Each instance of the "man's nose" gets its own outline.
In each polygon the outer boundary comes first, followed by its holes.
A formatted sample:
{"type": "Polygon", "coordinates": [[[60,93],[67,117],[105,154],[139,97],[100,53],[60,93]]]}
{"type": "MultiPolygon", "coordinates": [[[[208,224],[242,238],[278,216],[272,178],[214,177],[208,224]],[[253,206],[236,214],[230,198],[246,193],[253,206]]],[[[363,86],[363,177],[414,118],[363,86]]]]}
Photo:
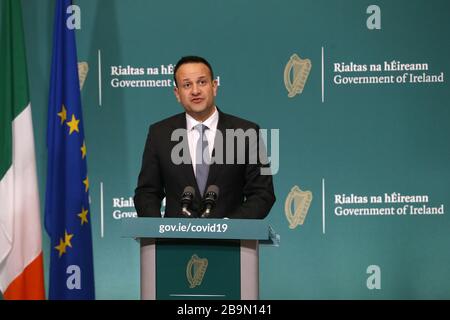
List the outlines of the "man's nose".
{"type": "Polygon", "coordinates": [[[199,94],[200,92],[198,84],[194,83],[192,86],[192,94],[195,95],[199,94]]]}

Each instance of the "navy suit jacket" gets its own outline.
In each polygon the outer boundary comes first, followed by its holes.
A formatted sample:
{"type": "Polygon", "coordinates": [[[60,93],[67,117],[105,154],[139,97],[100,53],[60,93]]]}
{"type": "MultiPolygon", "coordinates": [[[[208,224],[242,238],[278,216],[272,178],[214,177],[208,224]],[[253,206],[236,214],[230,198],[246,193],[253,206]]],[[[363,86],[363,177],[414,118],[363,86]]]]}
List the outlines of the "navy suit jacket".
{"type": "MultiPolygon", "coordinates": [[[[196,181],[191,163],[174,164],[171,158],[172,150],[176,145],[180,146],[180,140],[171,141],[172,132],[177,129],[186,129],[186,117],[184,112],[150,125],[142,160],[142,165],[134,198],[135,207],[139,217],[161,217],[161,201],[166,197],[165,217],[184,217],[181,212],[181,196],[186,186],[191,186],[195,188],[195,196],[189,210],[197,218],[204,210],[199,190],[196,181]]],[[[211,185],[217,185],[219,189],[219,195],[215,207],[211,210],[210,218],[257,218],[261,219],[267,216],[275,201],[272,175],[261,175],[261,168],[266,167],[259,161],[250,161],[250,152],[261,148],[266,155],[265,147],[257,142],[253,144],[249,138],[245,140],[245,162],[237,163],[237,150],[238,144],[235,140],[234,153],[234,164],[226,164],[227,154],[225,147],[227,143],[226,129],[240,129],[244,130],[253,129],[258,133],[259,128],[257,124],[224,113],[219,110],[219,116],[217,130],[222,133],[223,141],[223,162],[210,164],[206,188],[211,185]]],[[[217,142],[217,133],[212,158],[216,157],[216,148],[221,146],[217,142]]],[[[190,160],[189,149],[184,149],[187,154],[179,153],[190,160]]],[[[187,146],[187,134],[182,137],[187,146]]]]}

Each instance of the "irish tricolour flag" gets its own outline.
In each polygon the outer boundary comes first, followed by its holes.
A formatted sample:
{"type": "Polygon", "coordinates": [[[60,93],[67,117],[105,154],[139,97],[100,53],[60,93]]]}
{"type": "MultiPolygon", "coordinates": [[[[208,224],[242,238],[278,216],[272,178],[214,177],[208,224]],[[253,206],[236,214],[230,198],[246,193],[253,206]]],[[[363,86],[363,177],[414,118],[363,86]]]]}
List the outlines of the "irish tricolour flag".
{"type": "Polygon", "coordinates": [[[26,61],[20,1],[16,0],[1,0],[0,55],[0,290],[5,299],[45,299],[44,290],[40,216],[32,122],[31,109],[28,93],[26,61]]]}

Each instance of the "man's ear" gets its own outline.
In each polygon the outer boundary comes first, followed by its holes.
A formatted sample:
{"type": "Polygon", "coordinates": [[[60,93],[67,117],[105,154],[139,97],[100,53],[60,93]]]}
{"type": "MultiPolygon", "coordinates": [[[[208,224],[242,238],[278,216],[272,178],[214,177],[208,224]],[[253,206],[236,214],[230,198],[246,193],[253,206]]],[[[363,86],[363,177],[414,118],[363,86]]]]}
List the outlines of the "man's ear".
{"type": "Polygon", "coordinates": [[[174,95],[175,95],[178,102],[181,102],[180,99],[178,91],[178,88],[176,87],[174,87],[174,95]]]}
{"type": "Polygon", "coordinates": [[[212,81],[213,85],[213,93],[215,97],[217,95],[218,85],[218,81],[216,80],[214,80],[212,81]]]}

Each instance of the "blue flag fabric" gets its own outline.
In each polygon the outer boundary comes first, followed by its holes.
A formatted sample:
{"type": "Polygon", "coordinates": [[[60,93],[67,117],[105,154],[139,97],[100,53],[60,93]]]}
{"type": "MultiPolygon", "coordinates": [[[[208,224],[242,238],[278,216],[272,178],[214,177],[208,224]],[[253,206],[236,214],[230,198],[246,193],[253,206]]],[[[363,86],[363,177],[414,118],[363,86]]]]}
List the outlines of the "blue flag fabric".
{"type": "Polygon", "coordinates": [[[66,10],[71,4],[71,0],[57,0],[55,12],[52,61],[48,113],[47,141],[48,157],[47,179],[45,213],[45,228],[51,239],[50,271],[49,278],[49,299],[65,300],[70,299],[95,299],[92,239],[89,200],[89,181],[87,173],[86,154],[86,147],[83,126],[75,35],[75,30],[69,28],[66,22],[70,17],[66,10]]]}

